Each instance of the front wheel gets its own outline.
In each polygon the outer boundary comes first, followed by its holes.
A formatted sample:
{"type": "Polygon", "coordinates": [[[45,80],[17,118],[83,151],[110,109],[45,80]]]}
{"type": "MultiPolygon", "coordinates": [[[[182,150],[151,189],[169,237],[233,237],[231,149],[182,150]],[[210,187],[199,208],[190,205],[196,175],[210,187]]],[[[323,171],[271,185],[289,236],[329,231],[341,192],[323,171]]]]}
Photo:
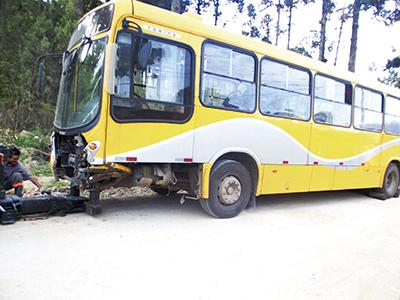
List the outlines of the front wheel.
{"type": "Polygon", "coordinates": [[[250,200],[252,188],[251,176],[247,168],[239,162],[231,160],[221,160],[215,164],[210,176],[210,182],[209,199],[201,199],[200,204],[205,211],[212,216],[218,218],[231,218],[236,216],[241,213],[243,209],[247,206],[250,200]]]}

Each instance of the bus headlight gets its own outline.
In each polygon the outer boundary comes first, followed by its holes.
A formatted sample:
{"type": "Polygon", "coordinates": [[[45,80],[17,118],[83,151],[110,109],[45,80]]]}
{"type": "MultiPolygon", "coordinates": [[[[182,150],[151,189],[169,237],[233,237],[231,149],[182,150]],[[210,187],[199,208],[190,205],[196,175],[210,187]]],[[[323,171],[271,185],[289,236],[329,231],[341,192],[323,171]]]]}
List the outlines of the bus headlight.
{"type": "Polygon", "coordinates": [[[98,152],[100,148],[100,142],[98,141],[93,141],[95,142],[90,142],[85,148],[87,155],[87,161],[90,163],[94,162],[95,158],[95,156],[98,152]]]}

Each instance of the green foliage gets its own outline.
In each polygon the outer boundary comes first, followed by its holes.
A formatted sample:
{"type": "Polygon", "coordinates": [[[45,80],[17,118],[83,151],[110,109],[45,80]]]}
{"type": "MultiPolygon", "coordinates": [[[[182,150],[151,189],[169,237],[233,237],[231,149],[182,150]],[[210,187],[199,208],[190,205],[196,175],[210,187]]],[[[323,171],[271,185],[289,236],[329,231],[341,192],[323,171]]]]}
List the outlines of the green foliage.
{"type": "Polygon", "coordinates": [[[395,87],[400,88],[400,56],[389,60],[388,61],[386,65],[386,70],[389,71],[389,75],[385,78],[382,81],[387,84],[395,87]]]}
{"type": "Polygon", "coordinates": [[[42,164],[38,164],[35,166],[34,167],[30,166],[30,174],[33,176],[52,176],[52,172],[50,167],[48,163],[40,163],[42,164]]]}
{"type": "Polygon", "coordinates": [[[0,0],[0,7],[1,16],[0,23],[0,128],[9,128],[16,132],[26,129],[30,130],[39,129],[50,131],[52,126],[61,70],[61,62],[57,60],[45,60],[45,88],[43,94],[39,95],[36,89],[36,61],[38,57],[45,54],[62,53],[65,49],[77,21],[85,13],[103,2],[98,0],[65,0],[49,1],[27,0],[0,0]]]}
{"type": "Polygon", "coordinates": [[[50,135],[49,133],[38,130],[31,132],[23,131],[19,133],[15,133],[10,130],[0,130],[0,144],[11,146],[15,146],[21,150],[20,162],[28,169],[33,176],[52,176],[49,164],[50,152],[50,135]]]}
{"type": "Polygon", "coordinates": [[[46,153],[50,150],[49,145],[50,138],[49,135],[42,132],[38,130],[36,130],[32,132],[27,132],[23,131],[16,137],[15,141],[15,145],[19,147],[36,149],[42,151],[46,153]]]}
{"type": "Polygon", "coordinates": [[[304,46],[297,46],[295,47],[290,49],[290,50],[302,55],[303,55],[307,57],[312,58],[312,57],[311,53],[308,52],[304,46]]]}
{"type": "Polygon", "coordinates": [[[44,184],[44,189],[56,189],[54,190],[67,189],[69,186],[69,182],[65,180],[61,180],[55,181],[57,180],[53,180],[49,182],[44,184]]]}

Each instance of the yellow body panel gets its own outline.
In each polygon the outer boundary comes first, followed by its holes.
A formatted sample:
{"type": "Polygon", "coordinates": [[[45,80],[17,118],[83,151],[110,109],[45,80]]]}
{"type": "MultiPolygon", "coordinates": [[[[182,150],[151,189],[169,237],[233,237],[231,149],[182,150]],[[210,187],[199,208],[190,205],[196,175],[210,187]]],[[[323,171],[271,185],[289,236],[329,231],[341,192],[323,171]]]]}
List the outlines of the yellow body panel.
{"type": "Polygon", "coordinates": [[[312,168],[308,166],[299,166],[277,165],[264,165],[263,179],[262,194],[270,194],[302,192],[308,191],[309,181],[311,174],[312,168]]]}
{"type": "Polygon", "coordinates": [[[323,166],[315,165],[311,167],[308,168],[312,168],[312,172],[310,182],[309,191],[318,191],[331,190],[333,187],[334,182],[335,168],[327,166],[323,166]]]}

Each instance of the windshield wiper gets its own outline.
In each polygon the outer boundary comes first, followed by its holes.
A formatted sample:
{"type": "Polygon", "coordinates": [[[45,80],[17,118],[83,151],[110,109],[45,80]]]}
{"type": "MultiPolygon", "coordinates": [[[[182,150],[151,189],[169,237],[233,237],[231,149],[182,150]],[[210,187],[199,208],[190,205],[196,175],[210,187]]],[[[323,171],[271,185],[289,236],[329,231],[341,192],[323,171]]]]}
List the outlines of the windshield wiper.
{"type": "MultiPolygon", "coordinates": [[[[64,66],[63,75],[66,75],[71,72],[72,68],[75,63],[78,56],[78,52],[81,51],[82,47],[86,45],[87,44],[89,44],[89,46],[87,50],[86,56],[90,49],[92,45],[93,41],[90,37],[84,36],[86,37],[83,37],[81,42],[79,46],[71,52],[69,51],[65,51],[64,54],[64,61],[66,61],[72,54],[72,57],[70,59],[68,64],[64,66]]],[[[82,64],[84,64],[85,59],[83,59],[82,64]]]]}

